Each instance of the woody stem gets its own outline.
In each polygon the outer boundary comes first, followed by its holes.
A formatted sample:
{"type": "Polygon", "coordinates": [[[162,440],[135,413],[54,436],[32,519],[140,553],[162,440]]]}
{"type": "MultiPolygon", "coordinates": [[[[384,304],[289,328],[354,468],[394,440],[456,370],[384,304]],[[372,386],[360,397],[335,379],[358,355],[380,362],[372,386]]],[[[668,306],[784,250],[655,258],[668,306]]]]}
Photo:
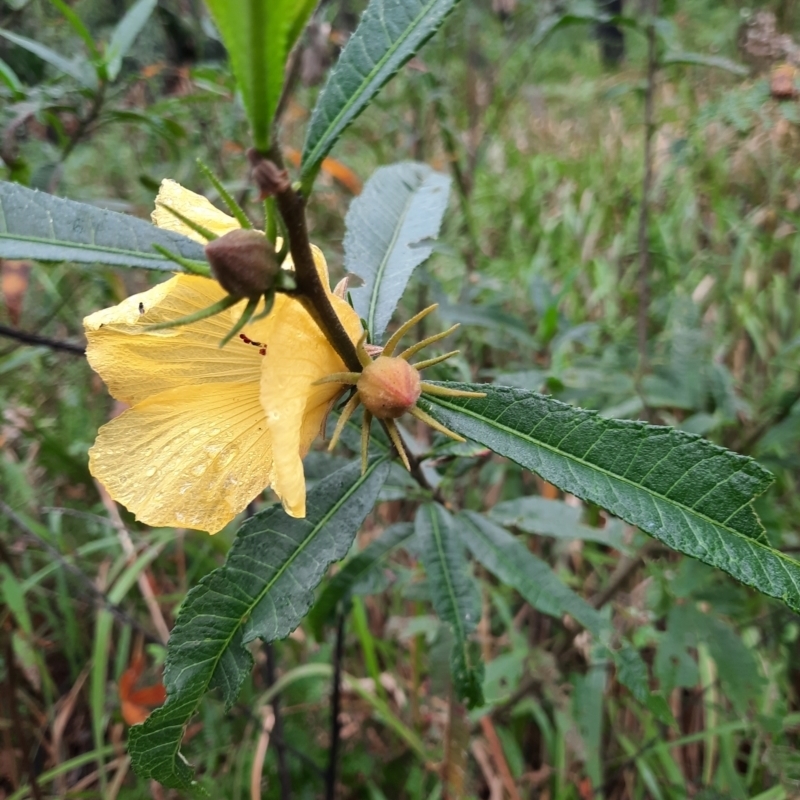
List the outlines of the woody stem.
{"type": "MultiPolygon", "coordinates": [[[[329,299],[329,289],[323,285],[314,262],[308,235],[305,211],[305,199],[290,185],[285,191],[277,193],[275,197],[277,206],[285,225],[295,272],[298,293],[305,303],[309,311],[322,331],[341,357],[349,371],[361,372],[362,367],[354,344],[344,328],[329,299]]],[[[268,156],[279,168],[283,166],[279,149],[273,145],[268,156]]]]}

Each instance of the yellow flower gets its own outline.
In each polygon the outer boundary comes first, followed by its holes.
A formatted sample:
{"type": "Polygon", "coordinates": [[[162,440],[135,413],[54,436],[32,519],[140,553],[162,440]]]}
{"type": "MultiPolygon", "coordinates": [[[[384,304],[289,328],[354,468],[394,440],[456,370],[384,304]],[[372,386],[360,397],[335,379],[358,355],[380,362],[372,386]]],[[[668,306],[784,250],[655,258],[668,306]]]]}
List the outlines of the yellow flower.
{"type": "MultiPolygon", "coordinates": [[[[241,315],[245,301],[215,316],[180,327],[148,331],[147,326],[192,314],[222,299],[225,293],[216,281],[182,273],[111,308],[94,313],[84,320],[88,361],[106,383],[112,396],[132,407],[102,427],[90,452],[89,471],[105,485],[111,495],[148,525],[185,527],[217,532],[266,487],[272,486],[290,516],[305,517],[305,483],[302,460],[324,423],[328,411],[342,388],[331,384],[314,385],[322,377],[346,368],[301,301],[278,293],[272,312],[265,319],[246,325],[241,335],[220,349],[219,343],[241,315]]],[[[165,180],[156,201],[154,224],[203,240],[158,204],[163,202],[221,236],[240,225],[200,196],[165,180]]],[[[347,303],[331,293],[329,297],[349,336],[357,343],[363,329],[357,314],[347,303]]],[[[315,261],[325,288],[330,285],[323,253],[313,247],[315,261]]]]}

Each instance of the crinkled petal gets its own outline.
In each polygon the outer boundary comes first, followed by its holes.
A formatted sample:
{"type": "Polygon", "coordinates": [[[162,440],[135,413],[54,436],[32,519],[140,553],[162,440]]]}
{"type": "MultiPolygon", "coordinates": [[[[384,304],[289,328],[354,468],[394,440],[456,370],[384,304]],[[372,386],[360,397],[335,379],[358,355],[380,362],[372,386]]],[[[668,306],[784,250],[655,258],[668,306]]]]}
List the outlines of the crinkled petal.
{"type": "Polygon", "coordinates": [[[155,203],[155,208],[151,215],[152,223],[161,228],[180,233],[202,244],[206,243],[204,238],[186,225],[165,208],[164,204],[174,209],[203,227],[220,236],[241,227],[236,219],[219,210],[205,197],[186,189],[173,180],[165,179],[161,184],[155,203]]]}
{"type": "MultiPolygon", "coordinates": [[[[132,296],[116,306],[99,311],[85,318],[84,323],[88,344],[87,357],[92,367],[103,378],[113,397],[132,405],[168,389],[192,385],[243,382],[259,383],[263,357],[259,353],[260,347],[246,344],[238,337],[221,349],[219,344],[241,314],[245,301],[217,315],[188,325],[148,332],[145,326],[179,318],[207,308],[226,295],[215,281],[197,276],[179,275],[145,292],[132,296]]],[[[270,327],[265,320],[245,328],[244,333],[254,341],[265,342],[270,327]]],[[[275,299],[279,308],[287,301],[281,296],[275,299]]]]}
{"type": "MultiPolygon", "coordinates": [[[[273,466],[271,481],[274,490],[281,498],[286,512],[293,517],[305,517],[305,482],[302,460],[320,429],[331,403],[343,388],[337,384],[312,385],[320,378],[345,369],[343,362],[300,301],[290,300],[278,313],[273,313],[274,329],[269,339],[270,345],[262,370],[261,397],[273,443],[273,466]]],[[[353,341],[357,341],[362,329],[358,315],[347,303],[331,295],[336,311],[353,341]]]]}
{"type": "Polygon", "coordinates": [[[138,404],[100,428],[96,442],[89,452],[91,473],[103,483],[113,498],[122,504],[147,525],[186,527],[216,532],[243,510],[269,483],[272,448],[264,413],[259,397],[259,384],[220,384],[172,389],[138,404]]]}

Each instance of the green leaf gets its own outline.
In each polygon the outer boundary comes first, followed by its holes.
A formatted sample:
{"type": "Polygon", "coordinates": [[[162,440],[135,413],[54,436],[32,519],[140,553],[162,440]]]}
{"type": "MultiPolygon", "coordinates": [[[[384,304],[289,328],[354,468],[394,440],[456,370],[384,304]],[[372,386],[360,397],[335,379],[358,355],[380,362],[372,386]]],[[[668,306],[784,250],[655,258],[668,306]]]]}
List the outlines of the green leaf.
{"type": "Polygon", "coordinates": [[[207,0],[228,52],[231,66],[238,83],[252,128],[255,147],[261,151],[267,151],[270,141],[270,128],[283,87],[285,65],[289,52],[315,5],[312,0],[207,0]]]}
{"type": "Polygon", "coordinates": [[[181,156],[178,147],[178,138],[186,138],[186,132],[181,125],[170,119],[150,114],[126,110],[111,110],[103,114],[102,125],[117,123],[131,123],[149,128],[153,133],[162,138],[165,143],[169,146],[172,154],[176,160],[181,156]]]}
{"type": "Polygon", "coordinates": [[[601,506],[622,519],[641,528],[670,547],[718,568],[800,612],[800,563],[771,547],[751,502],[773,482],[771,474],[750,458],[738,455],[696,436],[671,428],[630,421],[599,418],[596,412],[579,409],[535,393],[501,386],[452,383],[442,386],[486,392],[486,398],[474,399],[422,396],[419,406],[454,431],[483,444],[535,472],[563,490],[601,506]]]}
{"type": "Polygon", "coordinates": [[[373,343],[380,340],[414,269],[430,256],[448,203],[450,178],[423,164],[412,162],[404,162],[378,169],[367,182],[361,195],[353,200],[345,220],[344,254],[346,270],[364,279],[364,285],[350,290],[355,310],[367,323],[373,343]]]}
{"type": "Polygon", "coordinates": [[[289,3],[286,8],[286,12],[289,17],[289,22],[286,45],[287,50],[287,54],[297,41],[314,9],[318,5],[318,0],[296,0],[295,4],[289,3]]]}
{"type": "Polygon", "coordinates": [[[150,17],[158,0],[137,0],[128,10],[116,26],[109,41],[105,56],[106,67],[109,80],[113,82],[118,75],[121,68],[123,59],[146,23],[150,17]]]}
{"type": "Polygon", "coordinates": [[[511,586],[533,607],[545,614],[558,618],[567,613],[602,642],[608,643],[612,632],[611,626],[600,613],[563,583],[545,562],[535,556],[515,537],[482,515],[471,511],[465,511],[458,516],[461,538],[477,560],[482,564],[504,584],[511,586]]]}
{"type": "Polygon", "coordinates": [[[436,31],[456,4],[457,0],[371,0],[355,32],[350,38],[319,97],[310,121],[303,151],[301,175],[305,191],[309,190],[321,163],[345,129],[366,107],[380,89],[422,46],[436,31]]]}
{"type": "Polygon", "coordinates": [[[342,568],[335,574],[321,593],[306,620],[316,638],[321,640],[324,625],[333,620],[338,604],[353,594],[359,583],[372,573],[388,554],[414,533],[411,523],[396,523],[388,528],[365,548],[346,562],[342,568]]]}
{"type": "Polygon", "coordinates": [[[96,88],[97,82],[96,75],[93,70],[87,70],[87,62],[77,62],[73,60],[69,60],[55,51],[35,41],[7,30],[0,28],[0,35],[14,44],[26,50],[52,66],[60,72],[71,77],[84,87],[92,89],[96,88]]]}
{"type": "Polygon", "coordinates": [[[247,644],[258,638],[269,641],[285,637],[299,624],[312,603],[314,590],[330,564],[346,555],[358,528],[373,506],[389,468],[387,459],[372,459],[364,475],[356,462],[330,475],[308,494],[306,519],[290,518],[278,505],[256,515],[241,527],[224,565],[208,575],[188,594],[170,637],[164,676],[168,700],[141,725],[130,729],[129,749],[134,769],[141,778],[152,777],[168,787],[188,789],[192,782],[192,770],[179,752],[183,731],[206,691],[219,688],[228,707],[236,700],[242,682],[253,666],[247,644]]]}
{"type": "Polygon", "coordinates": [[[206,262],[202,245],[180,234],[160,229],[144,220],[57,197],[12,183],[0,182],[0,258],[57,261],[178,271],[176,264],[154,250],[154,245],[159,245],[187,259],[206,262]]]}
{"type": "Polygon", "coordinates": [[[63,0],[49,0],[61,13],[75,32],[84,42],[90,55],[94,62],[100,63],[100,55],[96,47],[93,37],[81,19],[71,7],[63,0]]]}
{"type": "Polygon", "coordinates": [[[481,615],[481,600],[478,585],[469,571],[462,544],[453,527],[453,519],[444,507],[437,503],[420,505],[415,518],[415,532],[419,543],[421,559],[427,574],[433,606],[439,618],[448,624],[452,630],[454,641],[451,658],[453,684],[457,694],[470,708],[484,704],[482,685],[484,668],[474,643],[469,640],[469,635],[475,630],[481,615]]]}
{"type": "Polygon", "coordinates": [[[700,66],[721,69],[739,76],[745,76],[749,74],[749,69],[743,65],[724,57],[692,52],[667,52],[661,59],[662,66],[677,65],[700,66]]]}
{"type": "Polygon", "coordinates": [[[581,522],[582,510],[559,500],[552,500],[537,496],[524,496],[497,504],[489,512],[489,516],[496,522],[505,526],[512,526],[527,533],[570,540],[595,541],[622,550],[626,549],[622,540],[623,526],[616,520],[610,520],[604,528],[592,527],[581,522]]]}
{"type": "Polygon", "coordinates": [[[0,81],[6,84],[13,94],[15,99],[22,99],[25,95],[25,90],[17,75],[6,62],[0,59],[0,81]]]}
{"type": "Polygon", "coordinates": [[[612,652],[608,650],[614,631],[609,620],[563,583],[545,562],[535,556],[517,539],[502,528],[478,513],[466,511],[456,519],[461,523],[460,532],[466,544],[476,559],[503,583],[512,587],[533,607],[545,614],[558,618],[568,614],[593,635],[598,644],[603,646],[616,665],[618,680],[629,689],[635,698],[652,710],[663,722],[672,723],[672,716],[663,697],[650,691],[647,668],[638,653],[626,642],[612,652]]]}

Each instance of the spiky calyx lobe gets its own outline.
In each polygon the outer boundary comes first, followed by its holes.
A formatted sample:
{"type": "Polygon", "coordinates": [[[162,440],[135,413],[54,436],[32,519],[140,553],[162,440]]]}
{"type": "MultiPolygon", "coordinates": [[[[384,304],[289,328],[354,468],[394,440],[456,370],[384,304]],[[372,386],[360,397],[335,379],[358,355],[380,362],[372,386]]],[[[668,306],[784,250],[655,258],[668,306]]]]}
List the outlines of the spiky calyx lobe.
{"type": "Polygon", "coordinates": [[[358,394],[366,410],[379,419],[396,419],[413,408],[421,395],[421,382],[419,372],[403,358],[380,356],[365,367],[357,382],[358,394]]]}
{"type": "Polygon", "coordinates": [[[247,298],[260,297],[274,288],[275,280],[279,272],[279,266],[273,246],[262,232],[250,229],[238,229],[229,232],[209,242],[204,249],[215,278],[232,297],[247,298]]]}

